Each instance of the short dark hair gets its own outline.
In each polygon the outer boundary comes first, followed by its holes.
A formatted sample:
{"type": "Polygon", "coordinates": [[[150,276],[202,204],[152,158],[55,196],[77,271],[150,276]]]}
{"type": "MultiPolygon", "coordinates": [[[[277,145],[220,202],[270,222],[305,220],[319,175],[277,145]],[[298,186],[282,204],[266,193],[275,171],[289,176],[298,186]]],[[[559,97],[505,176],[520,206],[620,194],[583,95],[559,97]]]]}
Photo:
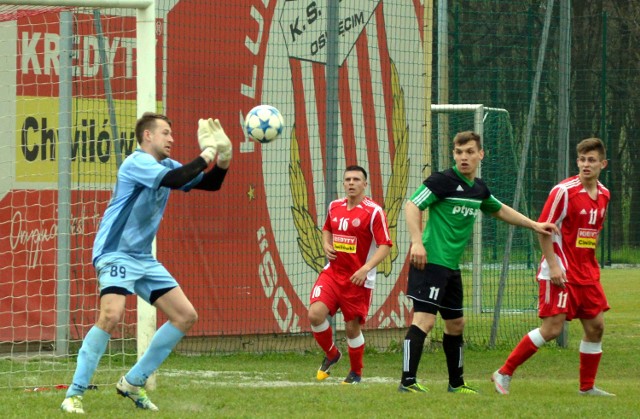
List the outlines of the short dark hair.
{"type": "Polygon", "coordinates": [[[601,160],[606,159],[606,150],[604,144],[600,138],[591,137],[591,138],[584,139],[577,144],[576,150],[578,155],[587,153],[591,151],[597,151],[600,156],[601,160]]]}
{"type": "Polygon", "coordinates": [[[346,173],[348,171],[358,171],[362,172],[364,176],[364,180],[367,180],[367,174],[366,170],[362,167],[357,165],[351,165],[347,166],[344,172],[346,173]]]}
{"type": "Polygon", "coordinates": [[[477,145],[479,150],[482,150],[482,143],[480,135],[472,131],[464,131],[456,134],[453,141],[454,146],[462,146],[466,144],[471,141],[475,141],[477,145]]]}
{"type": "Polygon", "coordinates": [[[136,121],[135,133],[138,144],[142,144],[143,137],[144,131],[155,127],[156,121],[157,119],[163,120],[167,122],[169,126],[173,126],[171,120],[165,115],[157,113],[151,112],[146,112],[136,121]]]}

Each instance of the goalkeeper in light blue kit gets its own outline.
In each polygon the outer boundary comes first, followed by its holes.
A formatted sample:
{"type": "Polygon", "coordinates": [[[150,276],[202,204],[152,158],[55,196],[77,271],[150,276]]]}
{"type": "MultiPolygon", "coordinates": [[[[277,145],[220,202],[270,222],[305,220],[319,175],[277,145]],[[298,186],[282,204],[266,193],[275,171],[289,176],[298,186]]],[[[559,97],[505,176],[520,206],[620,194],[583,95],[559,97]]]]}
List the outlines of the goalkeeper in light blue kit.
{"type": "Polygon", "coordinates": [[[144,389],[147,380],[157,369],[197,320],[197,313],[175,279],[152,254],[152,242],[158,230],[171,190],[178,189],[188,193],[192,188],[210,191],[219,191],[229,167],[232,155],[232,144],[217,119],[199,119],[198,140],[202,153],[185,166],[169,157],[174,143],[170,120],[164,115],[147,112],[137,121],[135,131],[139,147],[125,159],[118,171],[115,188],[98,230],[93,249],[93,263],[96,269],[100,291],[100,312],[98,320],[85,337],[78,355],[76,371],[61,408],[66,413],[84,413],[82,398],[112,335],[124,313],[126,296],[134,293],[163,312],[169,320],[157,330],[143,356],[115,385],[119,394],[132,400],[138,408],[157,411],[157,406],[149,400],[144,389]],[[205,170],[215,162],[211,170],[205,170]]]}

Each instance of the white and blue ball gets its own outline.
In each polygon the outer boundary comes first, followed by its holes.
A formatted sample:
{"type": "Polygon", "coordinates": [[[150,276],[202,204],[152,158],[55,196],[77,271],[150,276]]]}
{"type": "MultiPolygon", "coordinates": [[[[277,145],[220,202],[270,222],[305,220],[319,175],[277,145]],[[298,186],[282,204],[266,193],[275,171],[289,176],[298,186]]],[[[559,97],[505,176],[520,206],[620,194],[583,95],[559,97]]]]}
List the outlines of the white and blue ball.
{"type": "Polygon", "coordinates": [[[284,120],[279,110],[273,106],[267,105],[258,105],[250,110],[245,117],[244,127],[246,134],[253,140],[262,143],[269,143],[276,139],[282,133],[284,126],[284,120]]]}

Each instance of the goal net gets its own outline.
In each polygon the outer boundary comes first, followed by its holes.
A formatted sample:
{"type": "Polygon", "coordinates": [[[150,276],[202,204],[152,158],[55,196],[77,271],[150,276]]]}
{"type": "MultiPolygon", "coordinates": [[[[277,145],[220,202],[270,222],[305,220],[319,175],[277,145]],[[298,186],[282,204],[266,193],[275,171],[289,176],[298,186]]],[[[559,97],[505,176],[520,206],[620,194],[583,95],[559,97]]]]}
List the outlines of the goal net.
{"type": "MultiPolygon", "coordinates": [[[[99,296],[91,259],[93,239],[113,186],[118,164],[137,147],[133,130],[141,101],[136,99],[140,89],[135,70],[143,65],[137,50],[138,22],[136,10],[45,6],[1,5],[0,10],[0,120],[0,260],[0,336],[0,387],[34,387],[62,385],[71,381],[75,363],[68,363],[68,354],[75,354],[86,332],[96,322],[99,296]]],[[[137,355],[136,297],[128,297],[124,320],[112,339],[94,381],[96,385],[115,382],[118,376],[137,355]]],[[[162,48],[162,32],[158,31],[156,40],[158,49],[162,48]]]]}
{"type": "MultiPolygon", "coordinates": [[[[91,5],[119,4],[118,8],[85,8],[83,0],[63,0],[64,7],[55,7],[54,0],[42,0],[49,7],[0,6],[0,109],[0,286],[0,388],[66,385],[71,381],[79,344],[98,316],[98,287],[91,259],[93,239],[111,193],[118,165],[136,146],[133,130],[136,117],[148,109],[167,112],[180,146],[171,151],[178,161],[190,161],[198,151],[195,134],[197,117],[219,117],[234,144],[234,166],[221,190],[212,196],[201,191],[171,196],[158,236],[157,257],[167,267],[198,311],[199,320],[174,350],[183,354],[317,350],[307,315],[310,289],[325,263],[320,231],[334,186],[341,192],[340,169],[356,162],[369,172],[370,197],[385,207],[394,244],[390,256],[380,264],[366,330],[368,348],[386,350],[402,339],[411,317],[411,304],[405,294],[408,268],[409,238],[402,205],[423,179],[425,101],[414,93],[423,91],[421,25],[412,3],[385,8],[384,2],[355,2],[338,52],[340,65],[334,80],[329,78],[322,18],[303,31],[298,22],[310,11],[298,2],[219,2],[161,1],[154,16],[139,18],[140,9],[123,9],[123,4],[149,4],[152,0],[95,0],[91,5]],[[262,102],[277,105],[288,125],[281,138],[264,147],[245,138],[240,127],[247,110],[262,102]],[[331,114],[338,136],[326,129],[331,114]],[[326,100],[335,95],[335,111],[326,107],[326,100]],[[338,143],[326,147],[332,135],[338,143]],[[142,59],[153,51],[154,60],[142,59]]],[[[511,343],[536,324],[534,271],[537,257],[529,234],[518,228],[512,248],[505,248],[507,226],[485,216],[477,226],[464,261],[466,314],[471,317],[465,339],[480,346],[487,341],[496,311],[502,316],[500,329],[511,343]],[[511,263],[500,305],[494,299],[501,285],[502,259],[507,252],[511,263]]],[[[434,106],[432,160],[436,171],[450,167],[451,139],[457,131],[472,129],[483,133],[486,155],[481,172],[498,198],[511,205],[519,154],[507,111],[478,105],[434,106]]],[[[126,314],[93,380],[96,385],[112,383],[131,366],[157,324],[167,321],[129,296],[126,314]]],[[[345,345],[343,323],[338,315],[337,335],[345,345]]],[[[13,1],[9,3],[33,4],[35,0],[13,1]]],[[[518,208],[527,214],[527,201],[518,208]]]]}

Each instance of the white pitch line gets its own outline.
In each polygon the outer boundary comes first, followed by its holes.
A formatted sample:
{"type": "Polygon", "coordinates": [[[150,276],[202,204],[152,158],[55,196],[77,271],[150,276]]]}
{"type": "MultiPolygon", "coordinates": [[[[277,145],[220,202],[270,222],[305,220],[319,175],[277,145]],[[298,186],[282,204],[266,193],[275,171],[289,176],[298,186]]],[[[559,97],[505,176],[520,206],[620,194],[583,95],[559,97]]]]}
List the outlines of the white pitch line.
{"type": "MultiPolygon", "coordinates": [[[[292,381],[284,379],[284,374],[272,373],[237,371],[216,371],[206,370],[195,371],[170,369],[168,370],[161,370],[157,373],[161,376],[172,377],[190,377],[191,381],[199,385],[220,386],[256,387],[288,387],[311,386],[317,386],[337,384],[341,383],[341,378],[330,378],[321,382],[317,381],[312,377],[307,381],[292,381]]],[[[383,377],[372,377],[364,376],[362,384],[398,384],[399,378],[383,377]]]]}

